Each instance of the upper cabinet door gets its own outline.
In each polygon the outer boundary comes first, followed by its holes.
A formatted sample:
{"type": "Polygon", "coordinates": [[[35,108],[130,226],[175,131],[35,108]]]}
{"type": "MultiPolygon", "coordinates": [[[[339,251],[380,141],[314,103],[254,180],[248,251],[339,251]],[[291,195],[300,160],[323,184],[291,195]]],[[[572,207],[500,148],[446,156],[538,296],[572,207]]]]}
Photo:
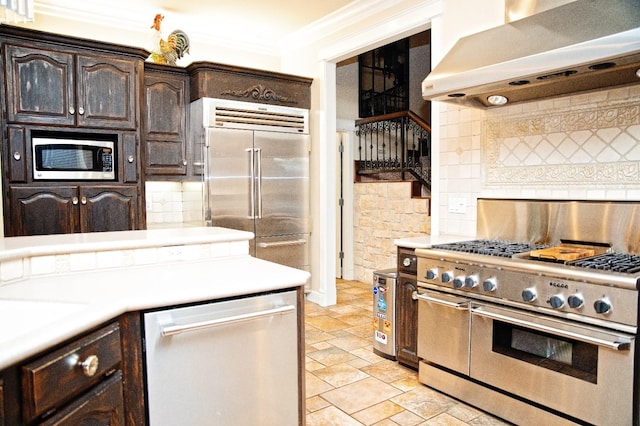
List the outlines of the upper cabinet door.
{"type": "Polygon", "coordinates": [[[153,74],[153,72],[145,73],[145,85],[144,136],[146,147],[146,175],[185,175],[187,170],[187,134],[188,84],[188,75],[173,75],[166,73],[153,74]]]}
{"type": "Polygon", "coordinates": [[[5,51],[7,100],[8,106],[7,116],[8,122],[135,130],[137,126],[137,94],[138,88],[136,68],[136,61],[105,57],[96,57],[68,52],[11,45],[6,45],[5,51]]]}
{"type": "Polygon", "coordinates": [[[9,122],[54,124],[59,125],[71,125],[75,123],[73,55],[66,53],[11,45],[7,45],[5,51],[7,104],[7,118],[9,122]]]}
{"type": "Polygon", "coordinates": [[[136,113],[136,107],[137,79],[135,62],[131,61],[101,57],[77,56],[78,80],[77,125],[85,127],[135,129],[137,124],[136,113]]]}

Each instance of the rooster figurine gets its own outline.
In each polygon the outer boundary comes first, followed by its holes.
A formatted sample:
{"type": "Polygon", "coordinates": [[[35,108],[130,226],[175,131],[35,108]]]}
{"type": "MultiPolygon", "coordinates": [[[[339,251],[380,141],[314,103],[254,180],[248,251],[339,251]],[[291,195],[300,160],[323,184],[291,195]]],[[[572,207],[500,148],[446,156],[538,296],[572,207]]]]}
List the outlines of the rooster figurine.
{"type": "Polygon", "coordinates": [[[153,62],[172,65],[176,65],[176,61],[184,56],[185,53],[189,53],[189,39],[186,33],[180,30],[176,30],[170,33],[166,40],[166,41],[162,39],[160,29],[161,23],[164,18],[161,14],[157,14],[154,19],[154,23],[151,27],[156,33],[158,41],[155,45],[150,56],[150,58],[153,62]]]}

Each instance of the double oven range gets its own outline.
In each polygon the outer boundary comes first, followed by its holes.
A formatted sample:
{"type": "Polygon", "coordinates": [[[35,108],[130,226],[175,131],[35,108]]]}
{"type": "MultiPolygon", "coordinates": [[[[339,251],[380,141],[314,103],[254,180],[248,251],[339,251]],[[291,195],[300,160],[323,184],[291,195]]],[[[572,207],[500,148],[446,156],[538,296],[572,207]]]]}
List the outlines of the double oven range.
{"type": "Polygon", "coordinates": [[[418,257],[418,337],[419,377],[421,382],[517,424],[545,425],[558,424],[639,424],[638,365],[638,287],[640,283],[640,204],[615,202],[480,199],[478,203],[478,239],[415,250],[418,257]]]}

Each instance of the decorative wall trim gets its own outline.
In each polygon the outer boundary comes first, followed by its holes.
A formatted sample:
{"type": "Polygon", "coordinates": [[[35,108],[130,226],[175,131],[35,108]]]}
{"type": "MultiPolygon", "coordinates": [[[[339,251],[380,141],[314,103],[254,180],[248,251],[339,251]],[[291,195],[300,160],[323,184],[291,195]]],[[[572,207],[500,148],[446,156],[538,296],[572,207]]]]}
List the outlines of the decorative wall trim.
{"type": "Polygon", "coordinates": [[[482,151],[484,167],[483,184],[487,187],[532,186],[567,184],[574,186],[594,187],[594,185],[605,187],[640,186],[640,102],[635,99],[612,103],[591,104],[580,107],[566,107],[549,110],[539,110],[532,113],[507,116],[488,115],[484,125],[483,147],[482,151]]]}
{"type": "Polygon", "coordinates": [[[292,99],[285,96],[279,95],[273,90],[265,86],[258,84],[245,89],[235,90],[226,90],[220,93],[224,95],[246,98],[251,98],[255,100],[272,101],[277,101],[285,103],[297,103],[296,99],[292,99]]]}

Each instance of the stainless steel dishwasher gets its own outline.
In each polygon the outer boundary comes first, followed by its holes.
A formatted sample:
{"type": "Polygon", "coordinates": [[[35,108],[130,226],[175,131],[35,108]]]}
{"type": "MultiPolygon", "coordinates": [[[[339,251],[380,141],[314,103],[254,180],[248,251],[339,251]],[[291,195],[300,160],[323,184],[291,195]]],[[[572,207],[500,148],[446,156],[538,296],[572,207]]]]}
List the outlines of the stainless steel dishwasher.
{"type": "Polygon", "coordinates": [[[298,368],[296,291],[282,292],[144,313],[146,357],[146,372],[149,422],[151,426],[172,425],[298,425],[298,368]]]}

